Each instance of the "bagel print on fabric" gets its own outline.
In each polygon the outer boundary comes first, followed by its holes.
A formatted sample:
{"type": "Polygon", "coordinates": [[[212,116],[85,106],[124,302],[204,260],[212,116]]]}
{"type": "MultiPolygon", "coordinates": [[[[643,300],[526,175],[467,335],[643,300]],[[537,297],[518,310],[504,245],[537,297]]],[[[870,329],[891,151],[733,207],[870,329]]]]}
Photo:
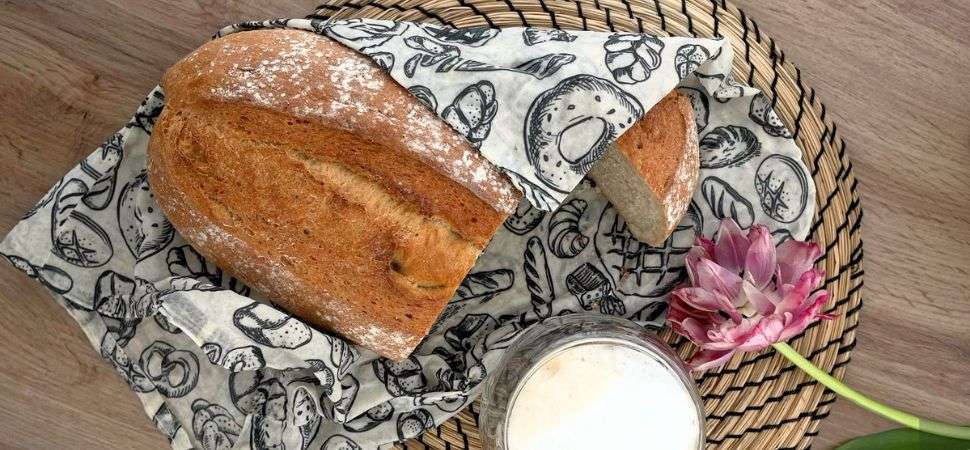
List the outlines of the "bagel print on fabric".
{"type": "Polygon", "coordinates": [[[371,450],[420,433],[448,419],[471,403],[507,349],[524,330],[544,318],[584,311],[623,316],[650,328],[663,325],[667,294],[685,275],[684,254],[697,234],[712,235],[720,218],[733,217],[744,226],[759,222],[769,227],[776,242],[806,237],[815,211],[815,187],[789,132],[771,108],[771,99],[730,76],[732,53],[726,41],[534,28],[462,29],[371,20],[334,21],[281,19],[235,25],[222,33],[286,26],[329,36],[367,55],[501,168],[523,189],[524,199],[497,232],[417,350],[407,360],[391,361],[311,326],[273,304],[204,257],[176,232],[157,208],[145,174],[148,139],[166,98],[160,89],[152,90],[126,125],[58,181],[0,243],[0,254],[31,278],[42,283],[80,325],[95,348],[144,403],[149,417],[176,448],[224,449],[241,448],[371,450]],[[635,241],[622,218],[584,175],[609,144],[673,88],[690,96],[701,146],[700,185],[683,220],[663,245],[652,247],[635,241]]]}

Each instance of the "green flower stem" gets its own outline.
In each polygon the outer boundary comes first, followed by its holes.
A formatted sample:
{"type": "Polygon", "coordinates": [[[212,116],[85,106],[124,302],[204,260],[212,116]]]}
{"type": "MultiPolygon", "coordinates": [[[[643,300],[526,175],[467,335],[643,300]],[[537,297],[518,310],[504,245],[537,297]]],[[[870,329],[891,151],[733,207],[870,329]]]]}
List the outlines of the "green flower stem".
{"type": "Polygon", "coordinates": [[[866,409],[910,428],[937,435],[960,439],[970,440],[970,426],[959,426],[935,421],[919,417],[893,408],[872,399],[847,386],[837,379],[814,365],[786,343],[780,342],[773,344],[773,347],[803,371],[836,393],[866,409]]]}

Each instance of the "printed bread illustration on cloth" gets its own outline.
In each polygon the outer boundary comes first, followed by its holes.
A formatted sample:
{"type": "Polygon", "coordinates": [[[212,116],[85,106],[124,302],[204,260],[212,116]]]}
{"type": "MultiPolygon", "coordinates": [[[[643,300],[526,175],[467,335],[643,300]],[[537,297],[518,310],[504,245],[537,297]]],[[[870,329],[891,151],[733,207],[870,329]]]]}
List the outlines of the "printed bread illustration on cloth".
{"type": "Polygon", "coordinates": [[[668,292],[680,281],[684,273],[684,267],[680,264],[670,264],[674,260],[681,262],[697,236],[702,232],[703,228],[699,215],[691,204],[683,222],[676,226],[673,232],[660,246],[654,247],[638,241],[631,233],[627,223],[615,207],[607,203],[601,212],[594,239],[594,246],[602,267],[621,294],[639,297],[657,297],[668,292]]]}
{"type": "Polygon", "coordinates": [[[61,185],[54,199],[53,207],[51,211],[51,237],[54,255],[71,264],[82,267],[96,267],[104,265],[113,255],[113,247],[107,234],[102,227],[83,213],[74,210],[76,205],[81,202],[88,191],[87,185],[81,179],[72,179],[61,185]]]}
{"type": "Polygon", "coordinates": [[[647,80],[653,71],[660,67],[661,61],[661,52],[664,47],[664,42],[654,36],[639,34],[615,34],[608,39],[604,45],[606,52],[605,62],[617,82],[624,84],[633,84],[647,80]]]}
{"type": "Polygon", "coordinates": [[[546,214],[546,212],[534,207],[528,201],[522,201],[518,206],[514,212],[505,220],[504,227],[515,234],[522,235],[528,233],[541,223],[546,214]]]}
{"type": "Polygon", "coordinates": [[[700,163],[700,168],[720,168],[730,166],[739,166],[758,155],[761,147],[757,137],[747,128],[736,126],[720,126],[705,134],[699,143],[700,163]]]}
{"type": "Polygon", "coordinates": [[[472,145],[477,147],[490,131],[491,122],[495,115],[497,110],[494,87],[488,81],[481,81],[466,88],[455,98],[454,102],[443,110],[442,118],[457,131],[467,138],[472,145]]]}
{"type": "Polygon", "coordinates": [[[311,335],[310,329],[308,325],[299,320],[263,303],[254,303],[249,306],[237,310],[233,317],[235,325],[245,334],[258,343],[271,347],[293,349],[297,348],[309,342],[311,335]]]}
{"type": "MultiPolygon", "coordinates": [[[[426,333],[494,233],[515,208],[519,195],[504,177],[462,137],[367,58],[324,37],[296,30],[264,30],[233,34],[210,42],[174,66],[163,79],[167,104],[155,126],[150,146],[148,175],[160,207],[196,251],[300,318],[277,314],[272,307],[257,304],[236,312],[233,323],[255,341],[266,346],[293,349],[310,340],[305,320],[396,359],[405,358],[426,333]]],[[[443,113],[472,143],[488,134],[495,106],[494,94],[487,82],[469,85],[443,113]]],[[[168,225],[138,202],[121,200],[126,240],[136,257],[149,256],[169,237],[168,225]]],[[[124,196],[142,195],[143,177],[122,192],[124,196]]],[[[485,35],[454,34],[450,39],[485,39],[485,35]]],[[[421,95],[428,104],[437,104],[430,92],[421,95]]]]}
{"type": "Polygon", "coordinates": [[[242,430],[229,411],[221,405],[210,403],[203,399],[197,399],[192,404],[193,415],[192,420],[192,429],[197,440],[201,443],[204,450],[227,450],[231,449],[242,430]]]}
{"type": "Polygon", "coordinates": [[[795,160],[783,155],[773,155],[762,161],[757,170],[755,181],[755,189],[758,194],[763,211],[770,217],[782,223],[789,223],[801,216],[808,203],[808,182],[806,177],[795,160]]]}
{"type": "Polygon", "coordinates": [[[778,137],[791,137],[791,134],[772,108],[771,100],[763,94],[760,93],[752,97],[749,112],[749,116],[756,124],[761,125],[763,130],[770,135],[778,137]]]}
{"type": "Polygon", "coordinates": [[[167,245],[174,236],[174,229],[162,211],[150,205],[154,205],[154,194],[149,188],[147,176],[143,173],[137,177],[123,188],[120,195],[118,219],[120,228],[128,248],[136,259],[142,259],[159,251],[167,245]]]}
{"type": "Polygon", "coordinates": [[[578,174],[587,172],[594,162],[606,152],[607,147],[624,129],[629,127],[643,114],[642,107],[636,99],[606,80],[589,75],[577,75],[564,80],[535,99],[529,110],[525,127],[525,144],[527,156],[542,181],[551,188],[563,192],[568,191],[560,169],[566,167],[578,174]]]}
{"type": "Polygon", "coordinates": [[[746,199],[734,188],[721,178],[714,176],[708,176],[701,184],[701,191],[708,207],[717,219],[731,218],[735,220],[741,228],[747,228],[754,224],[755,213],[752,204],[746,199]]]}

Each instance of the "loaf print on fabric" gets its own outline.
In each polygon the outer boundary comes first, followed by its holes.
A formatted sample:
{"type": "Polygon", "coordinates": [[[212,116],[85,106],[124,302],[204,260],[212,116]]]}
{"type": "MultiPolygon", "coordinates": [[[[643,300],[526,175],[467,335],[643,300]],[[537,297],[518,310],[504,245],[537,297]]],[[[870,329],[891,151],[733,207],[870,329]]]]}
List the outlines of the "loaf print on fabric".
{"type": "Polygon", "coordinates": [[[524,255],[524,261],[523,265],[526,282],[535,314],[541,319],[551,316],[552,302],[555,298],[554,283],[548,264],[545,249],[540,238],[532,237],[528,241],[524,255]]]}
{"type": "Polygon", "coordinates": [[[709,102],[708,97],[699,90],[694,88],[682,87],[678,91],[687,95],[691,100],[692,107],[698,134],[705,130],[707,126],[709,117],[709,102]]]}
{"type": "Polygon", "coordinates": [[[686,78],[692,74],[705,62],[711,58],[707,49],[702,46],[693,44],[688,44],[678,48],[676,54],[674,63],[679,79],[686,78]]]}
{"type": "Polygon", "coordinates": [[[749,112],[750,119],[760,126],[761,124],[763,130],[770,135],[775,136],[788,138],[792,136],[783,123],[772,108],[771,100],[762,93],[759,93],[752,97],[749,112]]]}
{"type": "Polygon", "coordinates": [[[708,207],[716,219],[733,218],[741,228],[747,228],[755,223],[754,211],[751,203],[729,184],[716,176],[705,178],[701,185],[701,191],[708,207]]]}
{"type": "Polygon", "coordinates": [[[386,360],[375,360],[372,365],[377,379],[384,383],[387,390],[390,394],[396,397],[420,394],[425,390],[427,381],[423,373],[421,365],[416,358],[410,357],[402,361],[397,362],[386,360]]]}
{"type": "Polygon", "coordinates": [[[699,142],[700,162],[700,168],[720,168],[728,166],[739,166],[757,156],[761,147],[760,143],[752,132],[744,127],[736,126],[722,126],[714,129],[705,135],[699,142]]]}
{"type": "Polygon", "coordinates": [[[10,263],[15,267],[23,272],[30,278],[36,279],[53,292],[57,294],[63,294],[71,290],[73,286],[73,279],[63,270],[54,266],[46,265],[39,267],[35,266],[25,259],[15,255],[5,255],[10,263]]]}
{"type": "Polygon", "coordinates": [[[265,367],[265,360],[259,347],[253,346],[248,346],[235,348],[223,353],[221,345],[213,342],[203,343],[201,347],[212,364],[223,366],[234,372],[245,370],[255,370],[265,367]]]}
{"type": "Polygon", "coordinates": [[[0,252],[17,268],[46,286],[87,334],[99,353],[143,400],[150,417],[175,448],[225,449],[240,448],[372,450],[442,423],[472,402],[511,342],[541,318],[583,311],[620,315],[652,328],[663,325],[667,292],[685,276],[684,253],[697,234],[712,235],[721,217],[768,225],[776,241],[807,236],[815,210],[815,188],[787,129],[771,108],[771,99],[729,76],[732,56],[727,41],[533,28],[455,30],[441,26],[370,20],[278,20],[232,26],[221,33],[285,26],[327,36],[365,54],[471,141],[522,189],[524,199],[493,238],[420,346],[404,361],[390,361],[307,324],[271,304],[197,252],[157,213],[144,172],[148,139],[166,98],[159,88],[151,92],[127,124],[54,185],[0,244],[0,252]],[[623,219],[583,175],[599,151],[675,87],[690,96],[700,140],[705,141],[700,185],[681,224],[662,246],[652,247],[635,241],[623,219]]]}
{"type": "Polygon", "coordinates": [[[356,432],[364,432],[374,428],[382,423],[391,419],[394,412],[393,406],[388,403],[382,403],[368,410],[363,414],[343,425],[347,431],[356,432]]]}
{"type": "Polygon", "coordinates": [[[301,440],[300,450],[308,448],[318,431],[322,420],[321,416],[316,412],[315,402],[312,395],[306,389],[296,389],[291,414],[293,424],[299,428],[301,440]]]}
{"type": "Polygon", "coordinates": [[[522,32],[523,40],[526,45],[531,46],[551,41],[570,42],[575,41],[577,37],[563,30],[559,29],[531,28],[525,28],[522,32]]]}
{"type": "Polygon", "coordinates": [[[761,162],[756,172],[755,187],[760,199],[760,203],[765,213],[772,218],[780,222],[789,223],[801,216],[808,203],[808,194],[809,190],[807,178],[794,159],[781,155],[772,155],[761,162]]]}
{"type": "Polygon", "coordinates": [[[239,309],[233,314],[233,321],[238,329],[255,341],[260,344],[276,348],[294,349],[304,345],[310,341],[311,337],[310,327],[298,319],[282,312],[277,309],[262,303],[255,302],[247,306],[239,309]]]}
{"type": "Polygon", "coordinates": [[[488,134],[497,109],[494,86],[485,80],[469,86],[461,91],[451,104],[442,111],[442,118],[466,138],[473,146],[478,147],[488,134]]]}
{"type": "Polygon", "coordinates": [[[400,415],[397,422],[398,438],[402,440],[416,437],[426,430],[434,427],[434,420],[430,413],[424,409],[417,409],[406,414],[400,415]]]}
{"type": "Polygon", "coordinates": [[[136,259],[142,259],[161,251],[174,237],[175,231],[171,224],[158,207],[153,194],[148,185],[147,173],[143,172],[126,185],[122,190],[118,204],[118,224],[128,248],[136,259]]]}
{"type": "Polygon", "coordinates": [[[248,370],[256,370],[265,367],[265,361],[259,347],[253,346],[246,346],[232,349],[226,352],[221,359],[212,362],[225,367],[234,372],[248,370]]]}
{"type": "Polygon", "coordinates": [[[96,267],[104,265],[113,255],[113,246],[105,230],[85,213],[78,211],[77,207],[88,191],[87,185],[81,179],[70,179],[61,186],[55,198],[51,212],[51,230],[52,252],[63,260],[73,265],[84,267],[96,267]]]}
{"type": "Polygon", "coordinates": [[[601,271],[590,263],[586,263],[570,273],[566,278],[566,285],[569,291],[576,297],[583,309],[588,311],[605,299],[614,299],[612,284],[601,271]]]}
{"type": "Polygon", "coordinates": [[[528,202],[520,202],[515,212],[507,218],[503,225],[508,230],[516,234],[523,235],[536,228],[545,216],[546,212],[534,207],[528,202]]]}

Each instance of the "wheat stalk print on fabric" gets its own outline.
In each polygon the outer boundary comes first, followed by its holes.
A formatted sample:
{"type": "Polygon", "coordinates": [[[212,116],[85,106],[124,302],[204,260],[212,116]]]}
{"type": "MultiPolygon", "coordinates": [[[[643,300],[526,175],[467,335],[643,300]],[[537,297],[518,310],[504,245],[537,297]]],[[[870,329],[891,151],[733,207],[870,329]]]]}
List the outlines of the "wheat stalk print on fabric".
{"type": "MultiPolygon", "coordinates": [[[[326,21],[296,19],[245,23],[223,30],[222,34],[270,27],[306,30],[306,40],[328,36],[368,56],[513,178],[526,196],[468,275],[426,339],[409,359],[393,362],[319,331],[271,304],[193,249],[160,213],[145,175],[147,146],[155,119],[165,105],[160,88],[151,93],[128,124],[61,179],[6,237],[0,250],[16,267],[43,283],[80,324],[93,344],[137,393],[150,417],[176,448],[184,448],[367,449],[416,436],[456,413],[477,395],[482,382],[517,335],[539,319],[586,310],[627,317],[645,325],[662,326],[668,292],[683,278],[683,258],[697,234],[712,234],[721,218],[731,217],[741,224],[766,223],[777,240],[805,237],[814,214],[814,188],[796,147],[765,96],[731,79],[731,46],[717,40],[527,28],[455,29],[410,23],[366,20],[326,21]],[[650,247],[634,240],[623,218],[583,175],[621,133],[674,88],[691,97],[701,146],[701,184],[683,221],[662,246],[650,247]]],[[[300,51],[300,40],[295,38],[290,58],[309,65],[322,56],[300,51]]]]}

